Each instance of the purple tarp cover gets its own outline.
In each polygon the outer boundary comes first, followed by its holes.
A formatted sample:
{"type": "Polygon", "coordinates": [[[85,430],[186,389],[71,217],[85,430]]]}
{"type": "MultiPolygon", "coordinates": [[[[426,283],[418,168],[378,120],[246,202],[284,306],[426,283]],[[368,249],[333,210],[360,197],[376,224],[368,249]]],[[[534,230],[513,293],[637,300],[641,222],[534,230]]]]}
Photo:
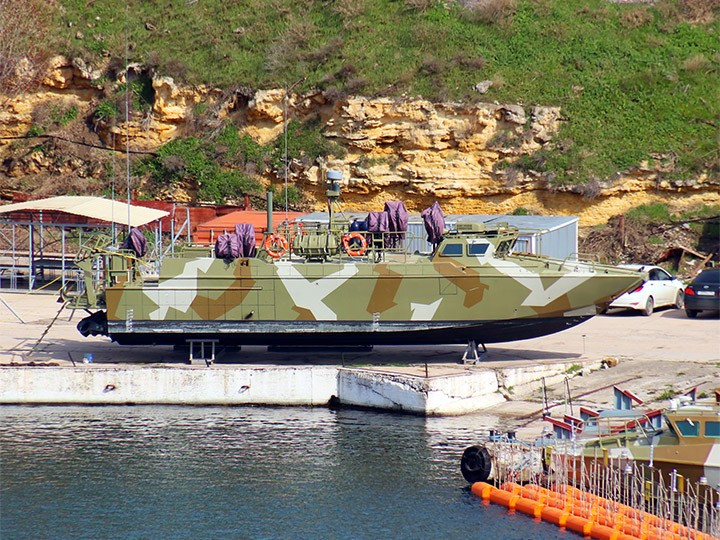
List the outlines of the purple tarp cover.
{"type": "Polygon", "coordinates": [[[373,211],[368,213],[367,222],[368,226],[367,230],[370,232],[390,232],[389,223],[389,215],[385,212],[373,211]]]}
{"type": "Polygon", "coordinates": [[[421,214],[424,221],[425,228],[428,234],[428,241],[435,247],[441,241],[443,232],[445,227],[445,223],[443,214],[439,204],[436,201],[432,206],[424,210],[421,214]]]}
{"type": "Polygon", "coordinates": [[[372,211],[368,213],[367,220],[367,228],[368,232],[376,234],[367,235],[366,237],[369,242],[377,240],[378,244],[383,242],[383,233],[389,232],[389,217],[387,212],[372,211]]]}
{"type": "Polygon", "coordinates": [[[238,239],[239,247],[239,257],[254,257],[256,253],[256,242],[254,226],[251,224],[244,224],[236,224],[235,229],[235,233],[238,239]]]}
{"type": "Polygon", "coordinates": [[[146,239],[142,232],[137,228],[131,228],[123,243],[122,248],[128,250],[135,252],[137,257],[141,257],[147,252],[147,246],[146,239]]]}
{"type": "Polygon", "coordinates": [[[216,241],[215,248],[215,256],[229,261],[239,258],[254,257],[256,253],[255,236],[254,226],[251,224],[235,224],[235,233],[228,233],[219,235],[216,241]]]}
{"type": "Polygon", "coordinates": [[[239,244],[237,235],[232,233],[227,234],[222,234],[217,237],[215,248],[215,254],[216,258],[221,258],[230,261],[239,258],[240,252],[239,244]]]}
{"type": "Polygon", "coordinates": [[[408,213],[404,204],[402,201],[386,201],[384,209],[388,215],[389,223],[389,229],[392,234],[389,235],[389,247],[398,247],[404,239],[408,224],[408,213]]]}

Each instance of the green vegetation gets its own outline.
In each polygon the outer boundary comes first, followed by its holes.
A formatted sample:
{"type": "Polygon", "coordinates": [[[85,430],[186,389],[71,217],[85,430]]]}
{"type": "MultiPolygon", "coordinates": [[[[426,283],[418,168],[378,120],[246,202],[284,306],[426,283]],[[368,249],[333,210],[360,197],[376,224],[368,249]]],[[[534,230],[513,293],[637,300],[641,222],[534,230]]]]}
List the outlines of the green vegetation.
{"type": "Polygon", "coordinates": [[[654,401],[658,401],[670,399],[674,397],[680,393],[676,390],[672,388],[668,388],[657,396],[654,401]]]}
{"type": "MultiPolygon", "coordinates": [[[[288,160],[305,158],[313,162],[319,157],[330,155],[341,156],[343,152],[342,147],[322,136],[319,117],[303,124],[295,120],[289,121],[287,132],[288,160]]],[[[271,164],[276,170],[280,170],[283,166],[285,147],[285,138],[281,136],[274,141],[271,151],[271,164]]]]}
{"type": "Polygon", "coordinates": [[[41,106],[33,112],[33,123],[27,133],[28,137],[35,137],[40,136],[64,127],[78,120],[78,110],[76,106],[64,106],[60,100],[56,102],[41,106]]]}
{"type": "Polygon", "coordinates": [[[720,215],[720,206],[716,205],[709,206],[707,205],[703,205],[697,208],[696,208],[691,211],[683,212],[680,217],[681,220],[691,220],[695,219],[708,218],[720,215]]]}
{"type": "Polygon", "coordinates": [[[45,130],[45,128],[41,126],[34,124],[33,124],[28,131],[27,134],[28,137],[36,137],[44,134],[45,130]]]}
{"type": "Polygon", "coordinates": [[[242,171],[246,159],[229,150],[228,142],[238,143],[237,130],[231,126],[227,126],[216,139],[190,137],[173,140],[159,149],[157,156],[142,160],[135,167],[134,173],[140,175],[149,174],[158,186],[163,186],[175,183],[196,184],[198,188],[198,199],[223,204],[229,199],[238,199],[244,194],[256,194],[262,191],[260,184],[242,171]]]}
{"type": "MultiPolygon", "coordinates": [[[[561,106],[565,120],[554,146],[519,165],[551,173],[558,183],[574,183],[603,178],[661,155],[674,162],[673,176],[690,177],[701,171],[720,171],[720,151],[716,142],[718,110],[717,2],[710,0],[663,0],[650,4],[611,3],[603,0],[493,0],[469,3],[474,9],[462,7],[463,2],[432,0],[304,0],[289,3],[276,0],[244,0],[238,4],[211,0],[169,3],[129,1],[127,12],[123,0],[92,1],[60,0],[55,30],[58,53],[79,54],[96,64],[104,54],[124,61],[126,16],[131,60],[189,83],[205,83],[226,88],[244,85],[253,88],[279,87],[297,82],[298,92],[320,87],[330,95],[419,95],[434,100],[459,100],[561,106]],[[477,94],[471,87],[485,79],[494,82],[486,94],[477,94]]],[[[133,88],[133,95],[140,106],[147,87],[133,88]]]]}
{"type": "Polygon", "coordinates": [[[577,372],[581,370],[582,366],[578,364],[573,364],[565,370],[566,375],[567,374],[572,374],[577,372]]]}
{"type": "Polygon", "coordinates": [[[642,224],[651,223],[667,223],[671,221],[669,209],[666,204],[651,204],[649,205],[641,205],[627,212],[626,215],[628,219],[642,224]]]}
{"type": "Polygon", "coordinates": [[[113,121],[117,117],[118,113],[117,107],[112,101],[108,100],[104,100],[99,103],[96,109],[94,115],[95,119],[99,121],[103,120],[108,121],[113,121]]]}
{"type": "MultiPolygon", "coordinates": [[[[150,110],[154,101],[155,93],[152,84],[152,80],[148,74],[144,72],[130,79],[128,94],[128,99],[132,110],[136,110],[144,113],[150,110]]],[[[115,89],[115,94],[117,100],[125,100],[126,84],[120,84],[115,89]]]]}
{"type": "Polygon", "coordinates": [[[55,106],[50,114],[50,119],[56,124],[62,127],[77,119],[78,115],[78,111],[76,107],[72,106],[66,109],[62,109],[60,106],[55,106]]]}
{"type": "Polygon", "coordinates": [[[287,205],[291,207],[300,203],[302,199],[301,195],[296,186],[289,184],[287,190],[283,187],[277,190],[273,188],[272,190],[274,194],[273,199],[275,203],[278,207],[284,207],[287,198],[287,205]]]}
{"type": "MultiPolygon", "coordinates": [[[[691,210],[686,211],[679,215],[672,215],[667,205],[663,204],[640,205],[625,214],[629,220],[639,225],[657,224],[661,225],[673,223],[677,224],[689,222],[689,227],[701,235],[701,241],[711,247],[716,246],[720,238],[720,224],[715,220],[707,218],[716,218],[720,213],[720,206],[715,206],[702,205],[691,210]]],[[[647,242],[651,244],[660,244],[665,241],[661,238],[651,236],[647,242]]]]}
{"type": "Polygon", "coordinates": [[[720,243],[720,224],[717,219],[707,219],[720,216],[720,206],[717,205],[711,206],[704,205],[699,208],[691,212],[683,212],[679,218],[684,221],[689,221],[689,227],[701,235],[701,242],[705,244],[708,250],[712,249],[720,243]]]}

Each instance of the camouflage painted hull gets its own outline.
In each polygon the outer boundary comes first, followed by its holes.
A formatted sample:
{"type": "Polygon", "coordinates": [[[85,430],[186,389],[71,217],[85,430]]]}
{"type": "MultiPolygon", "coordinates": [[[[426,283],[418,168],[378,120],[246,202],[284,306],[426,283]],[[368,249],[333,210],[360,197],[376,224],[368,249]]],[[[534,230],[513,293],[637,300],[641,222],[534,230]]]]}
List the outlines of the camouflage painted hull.
{"type": "Polygon", "coordinates": [[[493,257],[441,256],[439,251],[435,256],[406,258],[399,262],[365,262],[347,258],[321,262],[245,259],[228,262],[211,258],[171,258],[164,261],[158,282],[127,281],[105,288],[104,295],[108,326],[102,332],[121,344],[178,344],[190,339],[215,339],[228,344],[291,345],[461,344],[473,340],[483,344],[532,338],[557,332],[580,323],[602,310],[613,298],[642,281],[639,273],[594,264],[562,261],[527,255],[509,255],[501,258],[493,257]]]}

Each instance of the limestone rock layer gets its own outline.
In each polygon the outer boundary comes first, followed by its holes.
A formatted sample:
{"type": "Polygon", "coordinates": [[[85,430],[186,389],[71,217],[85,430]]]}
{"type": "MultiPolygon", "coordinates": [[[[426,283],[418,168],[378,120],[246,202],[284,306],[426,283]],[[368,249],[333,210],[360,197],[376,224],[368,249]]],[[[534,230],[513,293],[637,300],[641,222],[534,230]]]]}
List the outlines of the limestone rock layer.
{"type": "MultiPolygon", "coordinates": [[[[720,204],[720,179],[703,175],[692,179],[665,181],[662,164],[651,168],[641,165],[589,185],[556,186],[547,175],[516,166],[520,159],[554,143],[563,120],[561,108],[532,104],[462,103],[435,103],[419,98],[383,98],[348,97],[333,101],[321,92],[286,95],[283,89],[226,92],[211,87],[182,87],[167,77],[151,76],[153,101],[146,111],[130,113],[128,123],[122,115],[113,122],[93,116],[98,104],[109,95],[109,85],[124,83],[124,73],[113,82],[104,81],[104,71],[79,60],[56,57],[36,93],[0,100],[0,137],[18,137],[32,132],[37,110],[51,103],[75,107],[107,147],[153,150],[177,137],[199,134],[198,109],[206,110],[204,128],[229,122],[264,146],[283,134],[285,120],[318,120],[323,134],[343,151],[314,163],[309,160],[295,160],[289,167],[290,179],[306,197],[308,206],[325,209],[323,174],[329,168],[342,170],[345,181],[342,202],[348,210],[379,209],[386,200],[403,199],[410,210],[421,210],[437,199],[446,213],[511,213],[520,206],[536,214],[579,215],[583,225],[595,225],[641,204],[664,202],[677,210],[701,204],[720,204]]],[[[12,188],[16,184],[30,185],[34,175],[63,173],[98,178],[103,170],[76,159],[68,159],[59,170],[38,152],[17,156],[11,139],[1,139],[0,146],[2,185],[12,188]]],[[[269,170],[256,173],[266,183],[278,182],[277,173],[269,170]]],[[[192,200],[195,194],[168,192],[168,196],[181,200],[192,200]]]]}

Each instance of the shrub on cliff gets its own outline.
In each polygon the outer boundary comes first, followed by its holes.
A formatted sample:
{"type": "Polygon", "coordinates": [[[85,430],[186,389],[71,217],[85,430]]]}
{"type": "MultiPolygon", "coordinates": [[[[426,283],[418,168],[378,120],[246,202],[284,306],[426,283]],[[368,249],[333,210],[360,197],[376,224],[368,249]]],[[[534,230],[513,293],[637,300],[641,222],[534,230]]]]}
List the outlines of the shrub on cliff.
{"type": "Polygon", "coordinates": [[[152,180],[157,188],[182,185],[197,189],[199,200],[223,204],[229,201],[240,201],[243,195],[260,193],[262,189],[258,182],[244,173],[237,165],[227,150],[219,150],[215,141],[193,137],[187,137],[171,141],[159,149],[156,156],[139,161],[134,168],[134,173],[141,176],[148,175],[152,180]]]}

